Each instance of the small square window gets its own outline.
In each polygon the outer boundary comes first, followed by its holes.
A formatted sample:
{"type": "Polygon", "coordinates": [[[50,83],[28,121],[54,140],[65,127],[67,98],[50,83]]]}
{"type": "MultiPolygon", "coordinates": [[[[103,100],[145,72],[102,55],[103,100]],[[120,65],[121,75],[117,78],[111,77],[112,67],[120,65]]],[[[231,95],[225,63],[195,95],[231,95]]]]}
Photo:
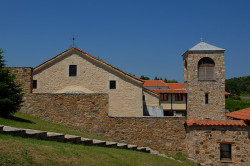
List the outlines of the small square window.
{"type": "Polygon", "coordinates": [[[33,80],[33,89],[37,89],[37,80],[33,80]]]}
{"type": "Polygon", "coordinates": [[[77,76],[77,65],[69,65],[69,76],[77,76]]]}
{"type": "Polygon", "coordinates": [[[232,149],[231,151],[232,145],[230,144],[220,144],[220,160],[231,160],[232,159],[231,157],[232,155],[231,153],[232,149]]]}
{"type": "Polygon", "coordinates": [[[110,89],[116,89],[116,81],[114,80],[110,80],[110,89]]]}

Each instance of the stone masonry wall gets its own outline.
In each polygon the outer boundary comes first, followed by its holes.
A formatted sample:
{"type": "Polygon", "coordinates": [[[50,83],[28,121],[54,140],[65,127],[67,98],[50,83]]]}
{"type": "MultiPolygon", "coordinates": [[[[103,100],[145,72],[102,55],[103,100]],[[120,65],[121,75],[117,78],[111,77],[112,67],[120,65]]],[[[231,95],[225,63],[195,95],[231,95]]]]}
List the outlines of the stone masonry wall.
{"type": "Polygon", "coordinates": [[[127,76],[100,62],[90,58],[91,57],[73,49],[61,55],[61,57],[56,59],[49,64],[34,69],[34,80],[37,80],[37,89],[33,89],[33,93],[65,93],[69,91],[78,91],[82,89],[84,93],[105,93],[109,94],[109,116],[123,116],[130,117],[141,116],[143,115],[142,86],[142,82],[140,82],[127,76]],[[69,76],[69,65],[77,65],[77,76],[69,76]],[[109,84],[110,80],[116,80],[116,89],[110,89],[109,84]]]}
{"type": "Polygon", "coordinates": [[[187,128],[187,135],[186,139],[187,149],[188,156],[192,158],[198,163],[202,163],[206,165],[235,165],[248,166],[250,163],[250,142],[248,136],[249,131],[249,127],[218,127],[214,126],[212,127],[192,126],[187,128]],[[220,161],[220,143],[232,143],[232,161],[220,161]]]}
{"type": "Polygon", "coordinates": [[[207,52],[188,52],[183,55],[183,61],[187,61],[187,69],[184,64],[184,87],[188,90],[187,111],[187,119],[203,119],[207,118],[214,119],[225,119],[225,98],[224,94],[225,90],[225,75],[224,56],[224,52],[214,52],[211,51],[207,52]],[[200,59],[205,58],[203,57],[208,57],[214,60],[215,65],[214,70],[214,80],[198,80],[198,63],[200,59]],[[209,103],[205,105],[205,94],[208,93],[209,103]]]}
{"type": "Polygon", "coordinates": [[[16,74],[16,82],[20,84],[22,84],[23,92],[23,93],[28,94],[26,93],[31,93],[32,91],[32,68],[30,67],[6,67],[12,72],[10,73],[16,74]]]}
{"type": "Polygon", "coordinates": [[[27,94],[25,97],[25,101],[21,111],[28,114],[41,118],[45,120],[64,125],[80,129],[80,130],[92,133],[119,142],[124,142],[141,146],[147,146],[153,149],[168,151],[185,151],[186,146],[185,141],[186,134],[184,125],[185,117],[177,117],[173,118],[171,117],[108,117],[108,94],[27,94]]]}

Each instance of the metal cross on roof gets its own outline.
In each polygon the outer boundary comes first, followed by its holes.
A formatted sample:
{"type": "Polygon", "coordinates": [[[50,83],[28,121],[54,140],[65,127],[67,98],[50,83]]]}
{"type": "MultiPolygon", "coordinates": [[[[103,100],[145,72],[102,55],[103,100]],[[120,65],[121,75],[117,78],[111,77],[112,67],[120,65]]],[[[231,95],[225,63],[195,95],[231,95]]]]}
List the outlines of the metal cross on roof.
{"type": "Polygon", "coordinates": [[[74,39],[75,41],[74,35],[72,39],[73,41],[73,48],[74,46],[74,39]]]}
{"type": "Polygon", "coordinates": [[[201,42],[204,42],[204,39],[202,37],[200,38],[201,42]]]}

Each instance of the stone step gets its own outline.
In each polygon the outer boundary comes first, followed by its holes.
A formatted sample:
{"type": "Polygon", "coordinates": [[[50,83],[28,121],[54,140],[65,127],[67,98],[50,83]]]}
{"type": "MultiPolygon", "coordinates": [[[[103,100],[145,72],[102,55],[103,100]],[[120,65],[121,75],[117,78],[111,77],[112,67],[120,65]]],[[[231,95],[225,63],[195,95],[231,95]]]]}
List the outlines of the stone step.
{"type": "Polygon", "coordinates": [[[124,149],[128,149],[128,144],[121,143],[117,143],[117,148],[124,149]]]}
{"type": "Polygon", "coordinates": [[[128,149],[136,150],[138,146],[136,145],[134,145],[128,144],[128,149]]]}
{"type": "Polygon", "coordinates": [[[93,145],[104,146],[106,146],[106,141],[99,140],[93,139],[93,145]]]}
{"type": "Polygon", "coordinates": [[[143,152],[147,152],[146,147],[137,147],[137,151],[143,152]]]}
{"type": "Polygon", "coordinates": [[[6,126],[3,127],[3,132],[4,134],[8,134],[16,136],[20,136],[24,137],[25,135],[25,131],[26,130],[17,128],[6,126]]]}
{"type": "Polygon", "coordinates": [[[91,139],[81,137],[81,143],[87,145],[93,145],[93,140],[91,139]]]}
{"type": "Polygon", "coordinates": [[[121,143],[107,141],[103,141],[101,140],[84,138],[79,136],[71,135],[66,135],[59,133],[43,131],[36,130],[30,129],[24,129],[6,126],[0,125],[0,133],[8,134],[16,136],[26,137],[30,137],[40,139],[62,142],[69,142],[78,144],[79,143],[87,145],[94,145],[108,147],[114,147],[122,149],[130,149],[142,152],[144,152],[159,155],[163,157],[165,157],[165,155],[151,149],[147,147],[139,147],[136,145],[121,143]]]}
{"type": "Polygon", "coordinates": [[[106,141],[106,147],[117,147],[117,143],[116,142],[112,142],[106,141]]]}
{"type": "Polygon", "coordinates": [[[65,138],[64,139],[64,134],[52,132],[47,132],[47,138],[45,139],[53,141],[64,142],[65,138]]]}
{"type": "Polygon", "coordinates": [[[65,137],[64,142],[68,142],[72,143],[77,144],[81,142],[81,137],[79,136],[70,135],[66,135],[65,134],[64,139],[65,137]]]}
{"type": "Polygon", "coordinates": [[[29,129],[25,129],[26,137],[28,137],[40,139],[47,139],[47,132],[46,131],[42,131],[29,129]]]}
{"type": "Polygon", "coordinates": [[[151,153],[151,151],[152,149],[148,147],[146,147],[146,153],[151,153]]]}
{"type": "Polygon", "coordinates": [[[150,153],[153,154],[157,155],[161,153],[157,152],[159,151],[151,150],[150,153]]]}
{"type": "Polygon", "coordinates": [[[1,125],[0,126],[0,133],[4,132],[3,131],[3,127],[5,126],[1,125]]]}

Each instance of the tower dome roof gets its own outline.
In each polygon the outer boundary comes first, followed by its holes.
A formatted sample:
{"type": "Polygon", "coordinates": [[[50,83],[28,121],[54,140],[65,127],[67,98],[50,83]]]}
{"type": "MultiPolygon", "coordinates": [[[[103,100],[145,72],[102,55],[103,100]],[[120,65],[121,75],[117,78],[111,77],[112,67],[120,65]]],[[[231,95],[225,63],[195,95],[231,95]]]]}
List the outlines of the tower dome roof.
{"type": "Polygon", "coordinates": [[[204,42],[205,41],[202,41],[190,49],[188,50],[191,51],[195,51],[210,50],[215,50],[213,51],[218,50],[222,51],[223,50],[224,52],[225,49],[220,48],[204,42]]]}

